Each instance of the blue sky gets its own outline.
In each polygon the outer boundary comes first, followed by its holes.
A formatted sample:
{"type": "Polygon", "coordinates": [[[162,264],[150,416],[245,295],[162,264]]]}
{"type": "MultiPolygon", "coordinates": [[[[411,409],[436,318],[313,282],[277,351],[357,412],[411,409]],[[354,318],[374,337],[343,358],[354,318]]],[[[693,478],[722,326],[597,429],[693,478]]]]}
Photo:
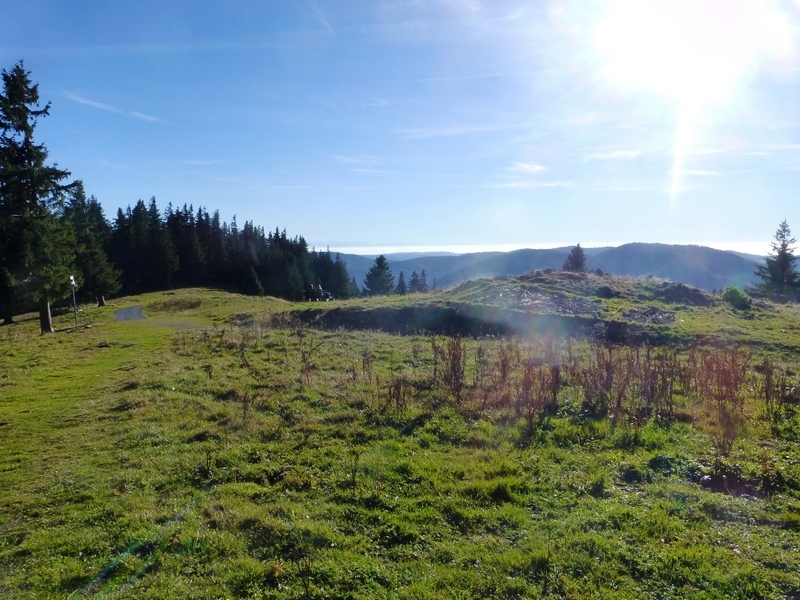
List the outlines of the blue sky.
{"type": "Polygon", "coordinates": [[[763,253],[783,218],[800,234],[797,211],[800,183],[800,5],[796,2],[687,0],[527,1],[484,0],[264,1],[147,0],[102,2],[83,0],[4,0],[0,32],[0,66],[7,69],[22,58],[53,110],[37,129],[37,138],[48,146],[51,160],[72,171],[113,217],[118,208],[155,196],[160,206],[189,204],[219,210],[223,219],[284,228],[319,248],[363,252],[423,249],[471,249],[615,245],[627,242],[696,243],[763,253]]]}

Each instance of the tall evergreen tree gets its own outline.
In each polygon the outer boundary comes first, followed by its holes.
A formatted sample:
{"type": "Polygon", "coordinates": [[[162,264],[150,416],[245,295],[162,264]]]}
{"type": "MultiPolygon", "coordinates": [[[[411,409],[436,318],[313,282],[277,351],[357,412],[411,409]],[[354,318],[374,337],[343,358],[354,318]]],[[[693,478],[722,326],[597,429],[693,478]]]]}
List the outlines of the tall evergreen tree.
{"type": "Polygon", "coordinates": [[[766,258],[764,265],[757,266],[755,273],[762,281],[748,290],[753,295],[783,300],[793,299],[797,297],[798,283],[798,273],[795,267],[796,259],[793,247],[797,240],[792,235],[788,224],[785,219],[779,226],[775,233],[774,240],[771,244],[772,254],[766,258]]]}
{"type": "Polygon", "coordinates": [[[408,290],[406,284],[403,271],[401,271],[398,278],[397,284],[395,289],[395,293],[399,295],[406,295],[408,290]]]}
{"type": "Polygon", "coordinates": [[[71,192],[64,213],[65,220],[71,225],[74,232],[76,253],[76,276],[79,283],[82,297],[96,300],[99,306],[105,306],[105,295],[116,293],[120,288],[120,274],[109,261],[106,251],[110,238],[111,232],[100,204],[94,196],[86,199],[83,184],[79,183],[71,192]]]}
{"type": "Polygon", "coordinates": [[[409,282],[409,293],[419,293],[421,290],[421,281],[419,276],[416,271],[412,271],[412,273],[409,282]]]}
{"type": "Polygon", "coordinates": [[[0,95],[0,306],[5,323],[11,322],[14,312],[25,298],[33,299],[38,307],[42,334],[53,331],[49,302],[68,291],[73,254],[70,248],[70,232],[59,217],[64,209],[64,194],[73,184],[62,182],[69,177],[70,172],[46,164],[48,152],[45,146],[34,142],[34,131],[39,119],[49,115],[50,104],[39,107],[38,85],[31,82],[29,73],[21,61],[8,70],[2,70],[3,91],[0,95]]]}
{"type": "Polygon", "coordinates": [[[422,293],[427,293],[429,290],[429,286],[427,281],[427,277],[425,269],[423,269],[420,274],[419,283],[419,291],[422,293]]]}
{"type": "Polygon", "coordinates": [[[585,272],[587,268],[585,254],[579,243],[571,251],[564,262],[563,269],[565,271],[576,272],[578,273],[585,272]]]}
{"type": "Polygon", "coordinates": [[[364,282],[365,288],[365,293],[370,296],[383,295],[387,295],[391,294],[394,288],[394,278],[392,274],[387,260],[383,254],[375,258],[375,262],[366,275],[364,282]]]}

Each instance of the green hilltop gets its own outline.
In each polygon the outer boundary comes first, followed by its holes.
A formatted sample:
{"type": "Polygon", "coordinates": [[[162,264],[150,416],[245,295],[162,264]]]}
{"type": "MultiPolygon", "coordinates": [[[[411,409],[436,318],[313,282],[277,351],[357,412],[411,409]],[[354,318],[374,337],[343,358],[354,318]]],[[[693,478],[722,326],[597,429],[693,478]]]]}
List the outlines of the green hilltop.
{"type": "Polygon", "coordinates": [[[82,308],[77,331],[70,314],[55,315],[56,335],[41,335],[34,314],[0,329],[0,595],[9,598],[87,597],[92,598],[785,598],[800,595],[800,447],[798,443],[798,306],[758,300],[739,310],[719,296],[663,280],[540,271],[521,276],[470,281],[446,292],[342,301],[298,303],[198,288],[123,297],[107,308],[82,308]],[[142,306],[144,320],[116,321],[117,309],[142,306]]]}

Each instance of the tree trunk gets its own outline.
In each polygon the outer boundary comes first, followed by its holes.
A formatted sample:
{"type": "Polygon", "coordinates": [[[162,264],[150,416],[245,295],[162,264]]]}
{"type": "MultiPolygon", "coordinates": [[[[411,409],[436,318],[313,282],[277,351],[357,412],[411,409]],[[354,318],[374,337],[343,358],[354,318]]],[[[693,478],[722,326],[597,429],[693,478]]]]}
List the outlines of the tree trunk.
{"type": "Polygon", "coordinates": [[[104,307],[106,306],[106,302],[103,295],[100,295],[99,298],[98,303],[98,307],[104,307]]]}
{"type": "Polygon", "coordinates": [[[53,333],[54,329],[52,324],[52,320],[49,301],[45,299],[41,299],[39,305],[39,316],[40,320],[41,334],[53,333]]]}
{"type": "Polygon", "coordinates": [[[9,314],[8,314],[4,316],[3,321],[3,325],[9,325],[13,324],[13,316],[9,314]]]}

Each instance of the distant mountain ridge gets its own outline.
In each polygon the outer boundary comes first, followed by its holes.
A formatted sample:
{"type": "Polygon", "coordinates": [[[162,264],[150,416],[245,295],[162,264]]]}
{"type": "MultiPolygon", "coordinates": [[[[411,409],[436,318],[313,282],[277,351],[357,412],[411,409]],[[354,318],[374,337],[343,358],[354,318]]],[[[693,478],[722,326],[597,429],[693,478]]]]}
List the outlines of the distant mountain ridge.
{"type": "MultiPolygon", "coordinates": [[[[652,276],[682,283],[708,291],[724,289],[728,284],[742,287],[757,280],[754,273],[759,257],[752,256],[695,245],[674,245],[655,243],[628,243],[620,246],[586,250],[587,266],[590,270],[599,269],[607,273],[637,277],[652,276]]],[[[419,274],[425,269],[429,286],[435,283],[438,288],[447,288],[472,279],[519,275],[532,271],[550,268],[560,269],[572,247],[551,249],[524,249],[507,252],[483,252],[455,255],[415,256],[415,258],[385,256],[396,279],[402,271],[407,283],[413,271],[419,274]]],[[[374,263],[373,257],[350,254],[340,254],[350,274],[362,288],[365,274],[374,263]]]]}

